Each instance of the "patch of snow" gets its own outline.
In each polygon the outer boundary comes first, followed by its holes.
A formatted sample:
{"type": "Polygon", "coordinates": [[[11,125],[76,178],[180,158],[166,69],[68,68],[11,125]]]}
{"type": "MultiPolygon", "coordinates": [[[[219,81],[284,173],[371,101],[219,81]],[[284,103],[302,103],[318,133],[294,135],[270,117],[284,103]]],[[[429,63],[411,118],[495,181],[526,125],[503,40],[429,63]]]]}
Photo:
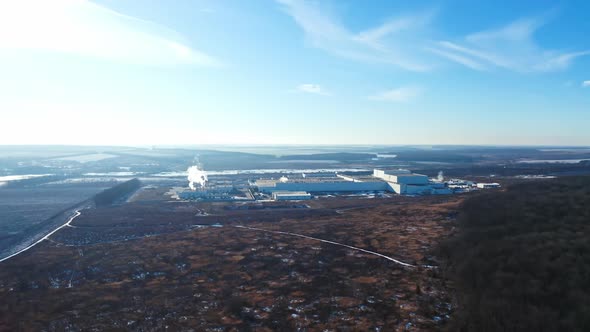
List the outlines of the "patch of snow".
{"type": "Polygon", "coordinates": [[[25,175],[14,175],[4,176],[0,176],[0,182],[3,182],[16,181],[29,179],[43,177],[54,175],[52,174],[29,174],[25,175]]]}

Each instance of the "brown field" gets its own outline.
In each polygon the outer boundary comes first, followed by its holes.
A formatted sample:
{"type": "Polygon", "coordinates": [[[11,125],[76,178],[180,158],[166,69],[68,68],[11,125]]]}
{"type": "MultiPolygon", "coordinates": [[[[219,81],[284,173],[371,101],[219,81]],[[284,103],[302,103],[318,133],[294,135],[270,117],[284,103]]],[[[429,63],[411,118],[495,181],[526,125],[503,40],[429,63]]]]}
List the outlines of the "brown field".
{"type": "Polygon", "coordinates": [[[351,331],[436,330],[446,323],[452,310],[448,286],[436,267],[437,263],[431,252],[440,239],[451,233],[457,208],[464,195],[439,197],[400,197],[373,199],[355,198],[334,198],[309,201],[309,208],[278,207],[258,210],[228,210],[229,203],[172,203],[144,204],[137,202],[118,207],[87,210],[68,227],[53,235],[50,240],[0,265],[0,331],[59,331],[126,330],[149,331],[171,330],[196,331],[285,331],[301,329],[309,331],[351,331]],[[417,266],[405,267],[383,258],[347,248],[300,237],[234,227],[238,225],[301,234],[371,250],[417,266]],[[203,226],[217,223],[223,227],[203,226]]]}

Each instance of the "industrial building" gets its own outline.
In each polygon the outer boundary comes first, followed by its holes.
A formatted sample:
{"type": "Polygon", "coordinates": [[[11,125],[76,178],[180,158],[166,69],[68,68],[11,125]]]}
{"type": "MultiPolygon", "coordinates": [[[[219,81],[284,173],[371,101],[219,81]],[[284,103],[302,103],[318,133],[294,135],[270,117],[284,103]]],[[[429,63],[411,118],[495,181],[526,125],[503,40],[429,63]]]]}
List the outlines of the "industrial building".
{"type": "Polygon", "coordinates": [[[255,181],[254,185],[262,192],[271,193],[278,191],[294,191],[317,192],[348,192],[371,191],[389,191],[387,183],[379,179],[374,178],[368,181],[352,181],[336,176],[334,177],[300,178],[296,179],[289,179],[286,181],[271,179],[263,179],[255,181]]]}
{"type": "Polygon", "coordinates": [[[446,182],[448,187],[452,189],[468,189],[474,187],[476,187],[476,185],[473,181],[469,181],[460,179],[451,179],[447,181],[446,182]]]}
{"type": "Polygon", "coordinates": [[[272,193],[272,197],[273,199],[278,201],[283,200],[307,200],[311,199],[311,194],[308,193],[304,191],[278,191],[272,193]]]}
{"type": "Polygon", "coordinates": [[[403,169],[391,170],[383,170],[375,169],[373,172],[373,176],[384,180],[388,182],[403,184],[421,185],[425,185],[429,184],[429,180],[427,176],[419,174],[412,173],[408,170],[403,169]]]}
{"type": "Polygon", "coordinates": [[[195,200],[204,201],[230,201],[235,200],[235,196],[226,191],[219,191],[203,189],[199,188],[195,190],[186,190],[185,188],[181,188],[177,193],[178,199],[191,201],[195,200]]]}
{"type": "Polygon", "coordinates": [[[174,194],[172,198],[188,201],[250,201],[255,200],[248,188],[240,187],[238,188],[232,181],[226,180],[215,180],[213,181],[207,181],[205,185],[191,189],[184,187],[175,187],[171,190],[174,194]]]}
{"type": "Polygon", "coordinates": [[[261,179],[257,180],[252,184],[262,192],[272,194],[276,192],[306,192],[310,193],[333,192],[352,192],[385,191],[405,195],[432,194],[450,194],[451,190],[445,187],[444,183],[431,182],[427,176],[413,173],[408,170],[381,170],[375,169],[372,176],[358,176],[335,174],[334,176],[326,177],[303,178],[289,179],[283,177],[279,179],[261,179]]]}
{"type": "Polygon", "coordinates": [[[395,170],[383,170],[375,169],[373,173],[374,177],[381,179],[387,182],[393,191],[399,194],[413,195],[422,194],[447,194],[451,192],[441,183],[431,182],[426,175],[412,173],[408,170],[399,169],[395,170]]]}
{"type": "Polygon", "coordinates": [[[476,187],[482,189],[499,188],[500,186],[500,184],[496,183],[477,183],[476,187]]]}

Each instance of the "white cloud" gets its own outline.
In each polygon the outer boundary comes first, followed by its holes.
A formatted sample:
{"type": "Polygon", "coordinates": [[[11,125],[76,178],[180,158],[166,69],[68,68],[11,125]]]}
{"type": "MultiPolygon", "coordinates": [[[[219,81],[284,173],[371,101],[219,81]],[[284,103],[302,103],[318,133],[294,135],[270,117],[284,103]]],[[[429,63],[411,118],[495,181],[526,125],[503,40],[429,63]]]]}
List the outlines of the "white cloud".
{"type": "Polygon", "coordinates": [[[323,95],[327,96],[332,94],[325,91],[320,85],[316,84],[302,84],[296,87],[297,91],[308,93],[323,95]]]}
{"type": "Polygon", "coordinates": [[[18,1],[0,1],[0,48],[44,50],[94,57],[128,63],[152,65],[172,65],[179,64],[213,66],[220,64],[216,59],[189,46],[178,33],[162,25],[125,15],[85,0],[18,0],[18,1]]]}
{"type": "Polygon", "coordinates": [[[432,16],[432,11],[421,15],[401,17],[387,21],[381,25],[368,30],[355,33],[350,31],[335,19],[326,14],[317,6],[308,2],[292,0],[277,0],[278,3],[282,4],[285,10],[305,32],[307,39],[312,46],[326,51],[334,55],[358,61],[390,64],[410,71],[428,71],[431,67],[431,62],[424,58],[425,53],[423,50],[426,39],[422,36],[432,16]]]}
{"type": "Polygon", "coordinates": [[[432,42],[432,37],[436,32],[430,27],[434,11],[428,11],[418,15],[399,16],[371,29],[355,32],[348,29],[333,16],[327,14],[325,8],[319,8],[326,2],[312,2],[293,0],[276,0],[304,31],[307,40],[311,46],[324,50],[334,55],[359,61],[390,64],[410,71],[427,71],[438,65],[439,60],[449,60],[475,70],[489,70],[495,68],[502,68],[522,72],[543,72],[567,69],[576,58],[590,54],[590,50],[564,52],[557,50],[546,49],[538,45],[533,38],[538,29],[545,25],[549,15],[520,19],[498,28],[486,30],[470,34],[456,40],[446,39],[432,42]]]}
{"type": "Polygon", "coordinates": [[[545,24],[545,19],[541,17],[520,19],[497,29],[488,30],[471,34],[458,41],[437,41],[434,46],[429,48],[430,51],[448,59],[473,69],[482,70],[498,67],[522,72],[541,71],[552,71],[566,69],[578,57],[590,54],[590,50],[574,52],[562,52],[544,49],[535,43],[533,36],[538,29],[545,24]]]}
{"type": "Polygon", "coordinates": [[[429,47],[425,49],[436,54],[449,59],[472,69],[479,70],[485,70],[486,68],[484,65],[473,59],[465,56],[447,51],[440,49],[429,47]]]}
{"type": "Polygon", "coordinates": [[[370,100],[380,101],[399,102],[408,102],[415,99],[417,97],[423,92],[420,88],[412,86],[408,86],[406,87],[402,87],[382,92],[369,97],[370,100]]]}
{"type": "Polygon", "coordinates": [[[590,87],[590,80],[587,80],[585,81],[582,82],[582,87],[590,87]]]}

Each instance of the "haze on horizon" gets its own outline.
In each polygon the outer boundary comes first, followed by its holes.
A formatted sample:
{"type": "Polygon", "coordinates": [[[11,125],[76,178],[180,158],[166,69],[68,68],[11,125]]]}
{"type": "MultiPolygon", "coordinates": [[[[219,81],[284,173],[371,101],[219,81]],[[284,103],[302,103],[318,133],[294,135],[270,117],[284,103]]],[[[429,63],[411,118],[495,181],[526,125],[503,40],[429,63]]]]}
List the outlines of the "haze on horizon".
{"type": "Polygon", "coordinates": [[[307,1],[283,0],[229,1],[85,0],[15,0],[0,2],[0,145],[31,144],[117,145],[288,144],[429,144],[544,145],[590,145],[590,23],[588,19],[589,1],[426,1],[409,3],[402,1],[307,1]]]}

